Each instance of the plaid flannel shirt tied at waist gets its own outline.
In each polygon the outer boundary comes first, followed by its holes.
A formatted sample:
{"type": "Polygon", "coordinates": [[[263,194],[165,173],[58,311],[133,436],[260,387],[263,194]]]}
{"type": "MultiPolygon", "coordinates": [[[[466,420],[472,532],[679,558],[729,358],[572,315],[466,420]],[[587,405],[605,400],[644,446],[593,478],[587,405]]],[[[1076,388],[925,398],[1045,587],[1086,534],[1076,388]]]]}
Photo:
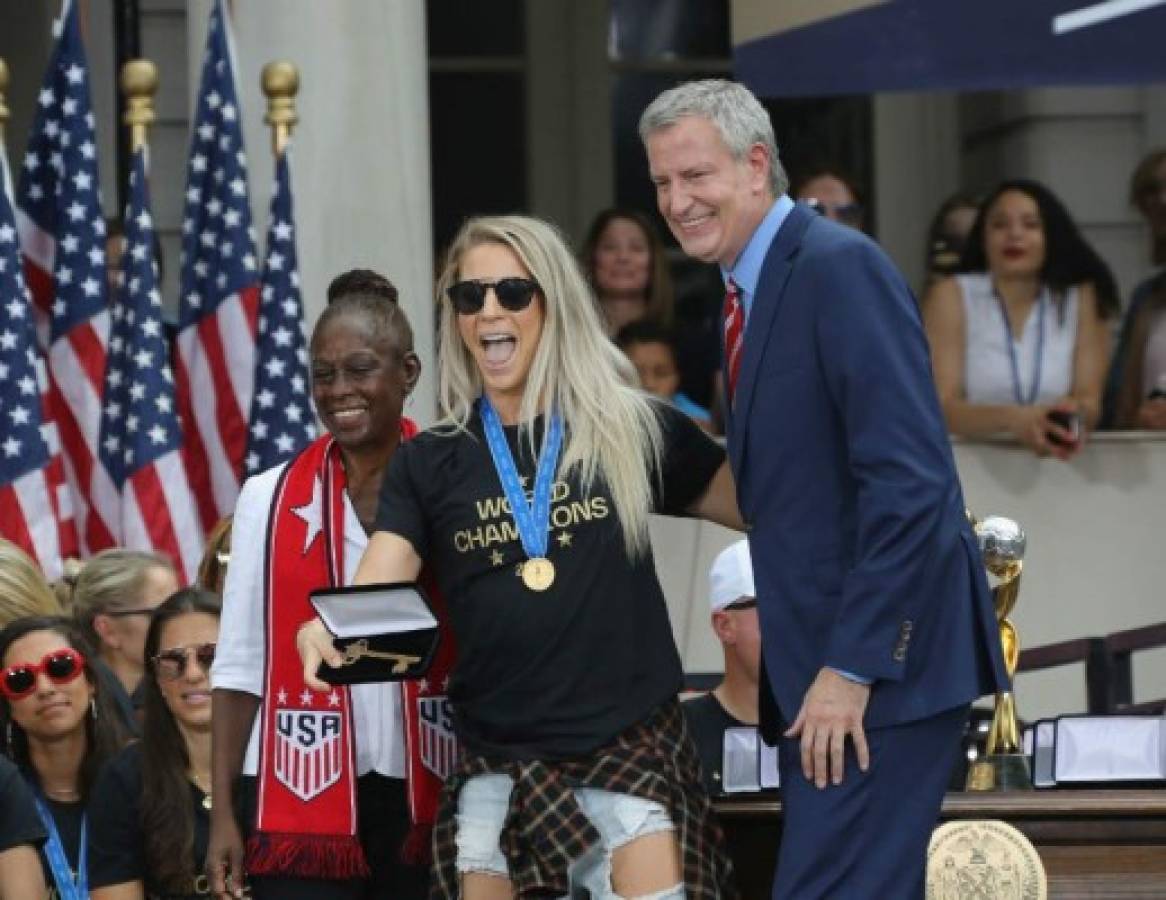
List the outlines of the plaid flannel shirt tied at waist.
{"type": "Polygon", "coordinates": [[[460,789],[471,777],[488,774],[508,774],[515,782],[502,832],[501,847],[508,862],[511,880],[518,897],[564,896],[568,891],[568,868],[602,840],[574,797],[574,788],[587,787],[632,795],[664,805],[676,828],[687,896],[696,900],[715,900],[737,896],[721,833],[700,779],[699,763],[678,701],[669,701],[642,723],[635,724],[589,757],[562,761],[491,761],[481,757],[465,757],[445,785],[434,833],[434,874],[430,900],[455,900],[459,895],[456,861],[456,813],[460,789]]]}

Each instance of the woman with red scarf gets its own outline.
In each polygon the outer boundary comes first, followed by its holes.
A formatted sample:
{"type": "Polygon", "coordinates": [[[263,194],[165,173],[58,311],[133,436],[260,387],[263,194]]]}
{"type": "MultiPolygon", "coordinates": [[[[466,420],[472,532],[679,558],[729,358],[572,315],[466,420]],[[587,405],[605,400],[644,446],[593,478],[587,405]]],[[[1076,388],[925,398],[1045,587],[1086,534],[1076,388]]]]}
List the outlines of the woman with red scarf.
{"type": "Polygon", "coordinates": [[[410,806],[417,813],[417,796],[409,794],[400,687],[378,683],[313,693],[304,686],[293,644],[297,627],[312,615],[307,596],[312,589],[349,583],[374,525],[382,477],[399,444],[417,430],[401,411],[422,367],[413,349],[413,336],[392,284],[378,274],[358,269],[335,278],[310,342],[312,396],[327,433],[287,464],[248,479],[237,503],[233,520],[232,557],[224,587],[222,625],[212,677],[214,703],[212,760],[214,796],[207,870],[215,896],[242,896],[244,872],[254,898],[411,898],[424,896],[427,877],[415,835],[410,841],[410,806]],[[241,824],[233,814],[236,798],[243,814],[241,824]]]}

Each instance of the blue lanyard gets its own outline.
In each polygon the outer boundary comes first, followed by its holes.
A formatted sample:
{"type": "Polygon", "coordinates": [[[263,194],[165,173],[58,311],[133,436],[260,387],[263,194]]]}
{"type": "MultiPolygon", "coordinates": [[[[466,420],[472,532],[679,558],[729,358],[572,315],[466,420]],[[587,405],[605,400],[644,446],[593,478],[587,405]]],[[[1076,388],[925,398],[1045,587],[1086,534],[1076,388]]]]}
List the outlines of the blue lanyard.
{"type": "Polygon", "coordinates": [[[1033,375],[1027,400],[1023,396],[1015,344],[1008,318],[1005,303],[993,286],[993,294],[996,299],[1003,324],[1005,343],[1009,356],[1014,397],[1017,405],[1034,405],[1039,393],[1043,364],[1045,333],[1046,300],[1044,289],[1038,296],[1038,330],[1037,343],[1033,369],[1033,375]]]}
{"type": "Polygon", "coordinates": [[[83,817],[80,838],[77,874],[75,880],[70,866],[57,828],[51,812],[38,790],[34,794],[37,809],[48,834],[44,848],[58,893],[62,900],[89,900],[87,861],[87,817],[83,817]]]}
{"type": "Polygon", "coordinates": [[[479,401],[484,430],[494,464],[510,507],[523,548],[529,559],[545,557],[549,540],[550,506],[553,480],[557,466],[563,435],[563,421],[557,414],[550,416],[538,462],[532,498],[529,504],[522,488],[516,467],[497,412],[484,394],[479,401]]]}

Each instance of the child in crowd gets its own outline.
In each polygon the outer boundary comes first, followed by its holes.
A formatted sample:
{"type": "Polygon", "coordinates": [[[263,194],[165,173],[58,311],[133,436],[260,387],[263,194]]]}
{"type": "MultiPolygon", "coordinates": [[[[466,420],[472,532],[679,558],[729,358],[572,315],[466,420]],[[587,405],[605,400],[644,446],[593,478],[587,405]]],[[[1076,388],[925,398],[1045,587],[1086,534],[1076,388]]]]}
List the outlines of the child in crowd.
{"type": "Polygon", "coordinates": [[[617,334],[615,342],[636,368],[643,388],[648,392],[671,403],[707,431],[711,431],[711,417],[709,411],[696,403],[679,391],[680,373],[676,358],[675,344],[669,330],[649,320],[639,320],[623,327],[617,334]]]}

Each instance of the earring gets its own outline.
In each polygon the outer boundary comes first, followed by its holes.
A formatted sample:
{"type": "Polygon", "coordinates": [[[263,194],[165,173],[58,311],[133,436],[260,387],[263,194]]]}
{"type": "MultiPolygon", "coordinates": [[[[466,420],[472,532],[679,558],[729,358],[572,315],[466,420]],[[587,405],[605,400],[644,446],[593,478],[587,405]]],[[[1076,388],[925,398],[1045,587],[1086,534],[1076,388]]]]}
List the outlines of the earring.
{"type": "Polygon", "coordinates": [[[98,718],[98,713],[95,700],[95,697],[91,697],[89,707],[90,705],[90,715],[94,722],[96,722],[98,718]]]}

